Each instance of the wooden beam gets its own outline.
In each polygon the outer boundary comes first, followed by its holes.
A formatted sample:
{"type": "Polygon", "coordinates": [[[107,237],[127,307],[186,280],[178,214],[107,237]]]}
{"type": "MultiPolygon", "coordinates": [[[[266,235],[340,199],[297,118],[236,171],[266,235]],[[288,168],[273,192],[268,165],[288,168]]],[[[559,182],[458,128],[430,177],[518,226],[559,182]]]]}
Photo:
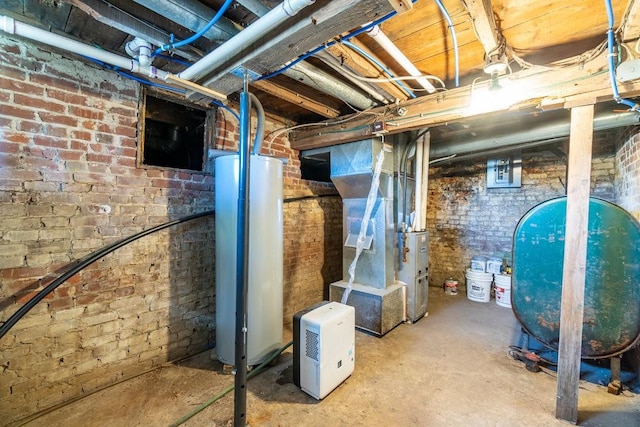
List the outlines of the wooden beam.
{"type": "MultiPolygon", "coordinates": [[[[552,104],[558,107],[573,103],[579,99],[586,98],[600,102],[612,99],[609,77],[606,71],[606,55],[605,53],[582,69],[578,67],[547,71],[531,70],[515,73],[508,78],[514,88],[509,90],[512,96],[511,106],[487,104],[481,114],[485,114],[507,110],[518,111],[536,109],[552,104]],[[519,93],[514,90],[518,88],[526,89],[519,93]]],[[[399,103],[392,111],[383,106],[369,111],[378,114],[376,121],[382,121],[390,134],[457,121],[480,113],[470,114],[469,107],[472,93],[487,82],[446,91],[399,103]],[[397,111],[402,111],[404,115],[398,115],[397,111]]],[[[350,121],[331,126],[324,126],[320,129],[296,132],[292,133],[292,148],[300,150],[327,146],[369,138],[373,136],[371,125],[372,120],[370,115],[356,117],[350,121]]],[[[633,97],[640,94],[640,80],[619,85],[619,91],[622,97],[633,97]]]]}
{"type": "Polygon", "coordinates": [[[501,44],[501,39],[500,32],[496,24],[493,10],[491,0],[462,0],[470,16],[478,38],[487,56],[498,54],[498,49],[501,44]]]}
{"type": "Polygon", "coordinates": [[[327,118],[334,118],[340,116],[340,111],[307,97],[294,92],[286,88],[269,81],[255,81],[250,84],[255,88],[284,100],[327,118]]]}
{"type": "Polygon", "coordinates": [[[586,268],[588,229],[591,161],[593,131],[594,105],[588,105],[571,108],[571,129],[569,146],[567,198],[565,238],[559,342],[556,411],[556,417],[577,424],[578,392],[584,306],[584,295],[586,268]]]}
{"type": "MultiPolygon", "coordinates": [[[[326,51],[336,58],[339,61],[344,64],[357,73],[364,76],[384,77],[381,70],[359,54],[339,44],[337,44],[326,49],[326,51]]],[[[408,99],[408,95],[395,84],[391,82],[384,82],[380,83],[375,83],[393,98],[403,101],[408,99]]],[[[362,43],[355,40],[351,42],[370,54],[370,51],[362,43]]]]}
{"type": "Polygon", "coordinates": [[[640,1],[634,0],[629,3],[627,11],[625,12],[625,16],[627,16],[627,23],[623,30],[622,37],[622,41],[632,41],[640,37],[640,1]]]}

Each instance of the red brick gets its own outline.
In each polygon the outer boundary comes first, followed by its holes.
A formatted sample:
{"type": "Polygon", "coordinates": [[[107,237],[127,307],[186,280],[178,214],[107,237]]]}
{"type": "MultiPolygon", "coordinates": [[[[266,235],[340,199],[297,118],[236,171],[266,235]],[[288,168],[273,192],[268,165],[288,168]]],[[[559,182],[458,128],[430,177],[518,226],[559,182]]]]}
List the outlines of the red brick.
{"type": "Polygon", "coordinates": [[[15,92],[32,94],[37,95],[43,95],[43,87],[36,85],[31,84],[21,81],[13,80],[4,78],[0,80],[0,89],[3,89],[9,92],[15,92]]]}
{"type": "Polygon", "coordinates": [[[59,298],[51,301],[47,304],[49,309],[52,310],[60,310],[72,307],[74,306],[74,300],[71,298],[59,298]]]}
{"type": "Polygon", "coordinates": [[[85,153],[81,151],[62,150],[58,150],[58,155],[59,159],[64,160],[76,161],[81,160],[83,156],[85,153]]]}
{"type": "Polygon", "coordinates": [[[117,164],[124,167],[131,168],[135,168],[137,165],[135,157],[131,158],[132,157],[117,157],[117,164]]]}
{"type": "Polygon", "coordinates": [[[36,145],[52,147],[59,148],[68,148],[68,141],[65,139],[58,138],[40,135],[36,135],[33,139],[36,145]]]}
{"type": "MultiPolygon", "coordinates": [[[[31,300],[34,297],[40,292],[36,291],[31,291],[33,292],[20,293],[15,295],[15,299],[16,303],[20,304],[24,304],[31,300]]],[[[53,296],[52,294],[49,294],[43,298],[46,300],[50,300],[54,297],[53,296]]]]}
{"type": "Polygon", "coordinates": [[[63,115],[54,114],[40,111],[38,115],[43,122],[47,123],[51,123],[73,127],[76,127],[78,124],[78,120],[75,118],[69,116],[63,115]]]}
{"type": "Polygon", "coordinates": [[[135,177],[117,176],[117,182],[118,186],[123,186],[144,187],[149,184],[149,179],[142,177],[135,177]]]}
{"type": "Polygon", "coordinates": [[[22,120],[18,122],[18,127],[17,125],[18,130],[20,130],[24,132],[36,133],[40,133],[42,130],[42,125],[38,123],[30,121],[24,120],[22,120]]]}
{"type": "Polygon", "coordinates": [[[172,180],[164,179],[152,179],[151,184],[153,187],[164,188],[182,188],[182,186],[181,182],[172,180]]]}
{"type": "Polygon", "coordinates": [[[20,145],[16,143],[15,143],[0,141],[0,153],[13,154],[17,154],[19,151],[20,145]]]}
{"type": "Polygon", "coordinates": [[[42,267],[22,267],[20,268],[12,268],[8,269],[0,270],[0,276],[4,279],[17,279],[34,278],[39,279],[43,277],[47,272],[46,268],[42,267]]]}
{"type": "Polygon", "coordinates": [[[75,116],[87,119],[97,120],[99,121],[104,119],[104,114],[102,111],[96,110],[75,106],[69,106],[69,113],[75,116]]]}
{"type": "Polygon", "coordinates": [[[46,88],[46,93],[47,97],[61,101],[67,104],[81,105],[85,105],[86,97],[81,95],[76,94],[58,90],[50,88],[46,88]]]}
{"type": "Polygon", "coordinates": [[[27,135],[19,133],[14,133],[8,132],[4,134],[4,139],[9,142],[12,142],[21,144],[25,144],[31,141],[31,137],[27,135]]]}
{"type": "Polygon", "coordinates": [[[49,136],[65,138],[68,136],[68,132],[67,128],[56,126],[46,125],[43,130],[45,134],[49,136]]]}
{"type": "Polygon", "coordinates": [[[10,67],[6,66],[6,63],[0,63],[0,73],[4,78],[8,78],[17,80],[22,81],[26,80],[26,73],[20,69],[14,67],[10,67]]]}
{"type": "Polygon", "coordinates": [[[77,130],[72,130],[71,133],[71,137],[75,139],[78,139],[87,141],[91,141],[92,139],[92,133],[87,131],[77,130]]]}
{"type": "Polygon", "coordinates": [[[87,153],[86,156],[86,160],[89,162],[95,162],[100,163],[111,164],[113,157],[109,155],[91,153],[87,153]]]}
{"type": "Polygon", "coordinates": [[[135,127],[131,127],[119,126],[115,128],[115,133],[119,135],[132,138],[136,138],[137,136],[137,128],[135,127]]]}
{"type": "Polygon", "coordinates": [[[0,115],[15,117],[23,119],[35,120],[35,112],[30,110],[10,105],[2,104],[0,107],[0,115]]]}
{"type": "Polygon", "coordinates": [[[16,104],[22,105],[37,109],[41,109],[53,112],[59,113],[63,113],[66,109],[66,105],[43,100],[45,99],[20,94],[16,93],[14,96],[14,100],[16,104]]]}
{"type": "MultiPolygon", "coordinates": [[[[79,84],[78,83],[60,79],[49,75],[43,74],[33,74],[29,77],[31,82],[39,84],[43,87],[51,88],[57,88],[65,90],[72,92],[77,92],[79,88],[79,84]]],[[[40,89],[40,93],[42,93],[42,89],[40,89]]]]}

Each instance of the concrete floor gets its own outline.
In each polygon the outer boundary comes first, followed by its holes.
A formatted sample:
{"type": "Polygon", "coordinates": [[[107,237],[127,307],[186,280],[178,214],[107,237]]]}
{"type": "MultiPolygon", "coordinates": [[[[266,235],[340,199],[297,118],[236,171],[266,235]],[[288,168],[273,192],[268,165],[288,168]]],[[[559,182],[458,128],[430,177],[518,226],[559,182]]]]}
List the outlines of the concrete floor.
{"type": "MultiPolygon", "coordinates": [[[[518,340],[519,328],[510,309],[497,306],[493,300],[489,303],[470,302],[462,293],[456,296],[445,295],[438,289],[430,289],[429,315],[416,323],[400,325],[381,339],[356,331],[356,367],[352,376],[322,401],[317,401],[300,391],[292,382],[292,354],[289,348],[270,369],[249,382],[247,415],[250,426],[339,426],[344,425],[393,426],[563,426],[569,423],[555,419],[556,380],[551,373],[531,373],[507,354],[508,346],[518,340]]],[[[211,361],[211,353],[204,353],[179,364],[162,368],[94,394],[31,421],[28,426],[161,426],[168,425],[233,382],[233,376],[222,374],[219,363],[211,361]]],[[[581,381],[579,400],[579,424],[585,426],[640,426],[640,396],[626,392],[619,396],[609,395],[604,387],[581,381]]],[[[233,392],[183,424],[187,426],[233,426],[233,392]]]]}

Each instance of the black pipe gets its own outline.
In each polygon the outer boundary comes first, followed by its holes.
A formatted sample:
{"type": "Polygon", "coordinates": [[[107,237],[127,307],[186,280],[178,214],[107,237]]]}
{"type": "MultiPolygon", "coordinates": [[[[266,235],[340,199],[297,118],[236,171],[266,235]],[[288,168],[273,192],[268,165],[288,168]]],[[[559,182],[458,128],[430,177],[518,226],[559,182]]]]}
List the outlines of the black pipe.
{"type": "Polygon", "coordinates": [[[25,315],[39,302],[52,292],[68,279],[88,266],[119,248],[128,244],[142,237],[175,225],[195,219],[207,216],[214,215],[215,211],[207,211],[168,222],[143,231],[115,242],[89,254],[80,260],[72,267],[52,282],[16,311],[0,328],[0,339],[25,315]]]}
{"type": "Polygon", "coordinates": [[[235,333],[235,380],[234,403],[234,426],[241,427],[246,426],[247,382],[247,325],[249,241],[249,206],[250,184],[249,163],[250,105],[250,98],[248,90],[248,79],[245,75],[243,91],[240,95],[239,163],[237,236],[236,251],[236,300],[235,333]]]}
{"type": "Polygon", "coordinates": [[[305,200],[310,199],[314,199],[328,197],[339,197],[341,196],[337,193],[331,193],[327,194],[310,195],[295,197],[287,198],[283,199],[283,203],[288,203],[305,200]]]}

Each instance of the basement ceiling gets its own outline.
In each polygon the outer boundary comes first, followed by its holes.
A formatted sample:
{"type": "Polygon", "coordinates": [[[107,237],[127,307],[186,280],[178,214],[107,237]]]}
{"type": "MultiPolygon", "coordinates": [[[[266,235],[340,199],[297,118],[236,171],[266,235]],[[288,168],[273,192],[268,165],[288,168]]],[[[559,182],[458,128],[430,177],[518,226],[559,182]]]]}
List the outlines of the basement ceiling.
{"type": "MultiPolygon", "coordinates": [[[[291,61],[323,44],[331,45],[281,74],[268,79],[252,82],[251,89],[261,100],[266,110],[297,123],[308,123],[337,118],[370,108],[387,111],[425,97],[437,97],[459,87],[487,83],[491,77],[482,70],[488,63],[497,64],[500,78],[538,66],[556,69],[583,66],[606,50],[607,12],[603,0],[567,0],[562,2],[533,0],[419,0],[412,4],[397,0],[319,0],[264,35],[259,42],[247,45],[218,68],[199,78],[196,82],[226,94],[233,103],[243,81],[231,72],[243,65],[258,77],[277,71],[291,61]],[[429,91],[417,80],[367,82],[361,79],[408,75],[395,53],[391,53],[366,32],[350,38],[344,37],[364,25],[395,13],[378,27],[420,73],[431,76],[429,91]]],[[[224,0],[68,0],[4,0],[0,6],[0,13],[126,57],[125,45],[137,35],[146,37],[154,46],[188,38],[203,26],[223,6],[224,0]]],[[[215,28],[189,45],[167,51],[152,64],[173,74],[179,72],[254,23],[272,8],[281,7],[279,2],[264,0],[233,0],[215,28]]],[[[627,41],[626,56],[633,58],[637,55],[638,21],[636,0],[611,0],[617,38],[627,41]]],[[[198,101],[198,95],[191,94],[192,99],[198,101]]]]}

